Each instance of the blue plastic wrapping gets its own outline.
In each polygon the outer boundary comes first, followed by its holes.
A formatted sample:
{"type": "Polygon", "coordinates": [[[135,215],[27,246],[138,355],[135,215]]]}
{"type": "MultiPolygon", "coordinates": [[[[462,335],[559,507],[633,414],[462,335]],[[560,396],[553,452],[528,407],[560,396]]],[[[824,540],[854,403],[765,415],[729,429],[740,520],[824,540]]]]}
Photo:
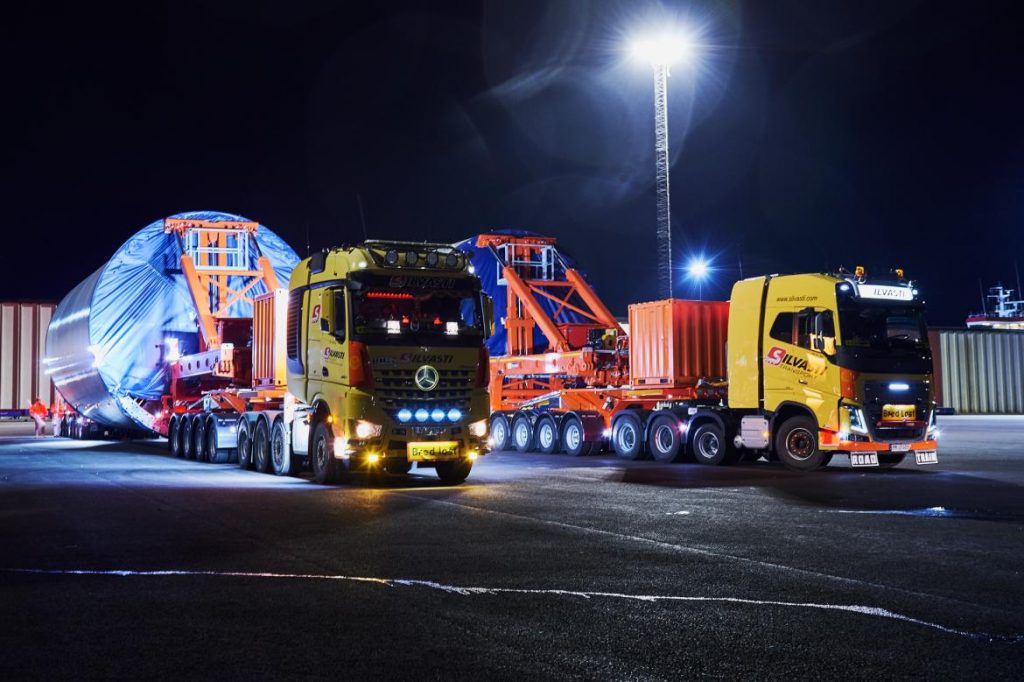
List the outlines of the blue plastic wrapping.
{"type": "MultiPolygon", "coordinates": [[[[169,337],[176,337],[183,355],[199,350],[199,336],[194,305],[180,265],[181,251],[177,235],[165,234],[162,218],[142,229],[123,244],[106,264],[77,286],[60,302],[47,331],[45,363],[59,393],[76,411],[107,427],[148,431],[152,419],[140,403],[159,399],[167,390],[168,378],[165,366],[160,362],[161,344],[169,337]]],[[[267,256],[281,284],[286,284],[299,258],[283,240],[261,224],[255,236],[260,253],[251,252],[251,267],[255,268],[258,255],[267,256]]],[[[245,217],[217,212],[200,211],[177,214],[170,217],[182,219],[247,221],[245,217]]],[[[249,317],[252,313],[250,302],[236,301],[229,310],[232,316],[249,317]]],[[[267,291],[261,282],[249,292],[254,295],[267,291]]]]}
{"type": "MultiPolygon", "coordinates": [[[[488,349],[492,357],[505,355],[507,351],[507,331],[503,323],[506,317],[508,300],[507,287],[498,283],[500,276],[498,260],[491,249],[477,246],[479,235],[460,241],[454,246],[467,253],[472,252],[471,262],[481,282],[482,291],[490,296],[494,301],[495,333],[488,341],[488,349]]],[[[539,328],[534,329],[534,348],[538,354],[547,351],[548,343],[539,328]]],[[[501,229],[490,231],[485,234],[498,234],[516,236],[542,236],[530,231],[501,229]]],[[[563,310],[557,321],[570,323],[586,321],[582,317],[570,310],[563,310]]],[[[558,306],[554,301],[541,297],[537,297],[538,304],[549,314],[553,314],[558,306]]],[[[556,251],[567,265],[575,268],[575,260],[556,246],[556,251]]]]}

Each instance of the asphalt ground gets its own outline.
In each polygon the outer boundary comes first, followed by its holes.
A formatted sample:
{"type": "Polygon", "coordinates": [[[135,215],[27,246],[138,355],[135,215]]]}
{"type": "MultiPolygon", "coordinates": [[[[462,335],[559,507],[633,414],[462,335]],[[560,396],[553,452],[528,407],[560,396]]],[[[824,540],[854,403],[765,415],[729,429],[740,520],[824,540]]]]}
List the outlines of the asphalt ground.
{"type": "Polygon", "coordinates": [[[838,463],[820,472],[798,475],[766,462],[730,467],[625,462],[609,457],[498,453],[481,459],[466,485],[442,487],[432,473],[335,487],[170,458],[158,443],[78,442],[17,436],[0,437],[0,679],[180,678],[490,678],[845,678],[1021,679],[1024,668],[1024,418],[943,418],[939,465],[867,472],[838,463]]]}

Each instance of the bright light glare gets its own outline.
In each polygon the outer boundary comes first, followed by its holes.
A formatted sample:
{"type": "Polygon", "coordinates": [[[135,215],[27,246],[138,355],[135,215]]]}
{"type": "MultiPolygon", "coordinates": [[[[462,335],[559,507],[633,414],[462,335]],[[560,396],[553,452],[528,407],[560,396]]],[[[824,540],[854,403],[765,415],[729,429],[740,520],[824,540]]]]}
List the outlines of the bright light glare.
{"type": "Polygon", "coordinates": [[[698,281],[703,280],[709,275],[711,269],[709,264],[703,257],[695,257],[688,262],[686,269],[689,277],[698,281]]]}
{"type": "Polygon", "coordinates": [[[648,62],[654,65],[661,65],[670,66],[674,64],[692,61],[697,50],[697,45],[691,34],[683,31],[667,31],[662,33],[634,40],[630,46],[630,50],[634,58],[648,62]]]}
{"type": "Polygon", "coordinates": [[[369,464],[377,464],[380,459],[380,455],[376,453],[369,453],[366,455],[366,459],[369,464]]]}

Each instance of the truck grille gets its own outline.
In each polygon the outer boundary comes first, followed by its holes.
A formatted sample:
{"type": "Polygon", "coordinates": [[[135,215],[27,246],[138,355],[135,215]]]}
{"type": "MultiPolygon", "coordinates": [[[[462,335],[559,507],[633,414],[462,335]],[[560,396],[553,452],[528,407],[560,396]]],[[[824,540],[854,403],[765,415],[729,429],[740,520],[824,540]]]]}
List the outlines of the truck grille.
{"type": "Polygon", "coordinates": [[[459,370],[439,369],[439,384],[433,391],[422,391],[413,383],[415,369],[375,369],[374,376],[378,394],[386,409],[394,410],[407,409],[414,411],[420,408],[431,410],[438,408],[446,410],[457,408],[464,411],[468,410],[474,375],[472,370],[459,370]]]}
{"type": "Polygon", "coordinates": [[[864,412],[869,432],[874,439],[881,442],[896,441],[914,441],[923,439],[926,434],[928,420],[930,419],[931,400],[930,387],[927,381],[908,382],[908,391],[892,391],[889,387],[889,381],[867,381],[864,385],[865,398],[864,405],[864,412]],[[917,410],[917,422],[920,426],[898,423],[894,423],[890,426],[879,425],[882,418],[882,409],[885,404],[914,404],[917,410]]]}

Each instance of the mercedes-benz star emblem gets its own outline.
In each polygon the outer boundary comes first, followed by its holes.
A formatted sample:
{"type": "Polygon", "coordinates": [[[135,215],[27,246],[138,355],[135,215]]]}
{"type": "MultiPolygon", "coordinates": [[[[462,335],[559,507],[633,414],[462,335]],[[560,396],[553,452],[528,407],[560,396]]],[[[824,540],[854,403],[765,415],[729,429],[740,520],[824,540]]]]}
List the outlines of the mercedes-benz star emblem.
{"type": "Polygon", "coordinates": [[[423,391],[431,391],[436,388],[439,382],[439,373],[437,369],[428,365],[424,365],[417,369],[414,379],[416,386],[423,391]]]}

